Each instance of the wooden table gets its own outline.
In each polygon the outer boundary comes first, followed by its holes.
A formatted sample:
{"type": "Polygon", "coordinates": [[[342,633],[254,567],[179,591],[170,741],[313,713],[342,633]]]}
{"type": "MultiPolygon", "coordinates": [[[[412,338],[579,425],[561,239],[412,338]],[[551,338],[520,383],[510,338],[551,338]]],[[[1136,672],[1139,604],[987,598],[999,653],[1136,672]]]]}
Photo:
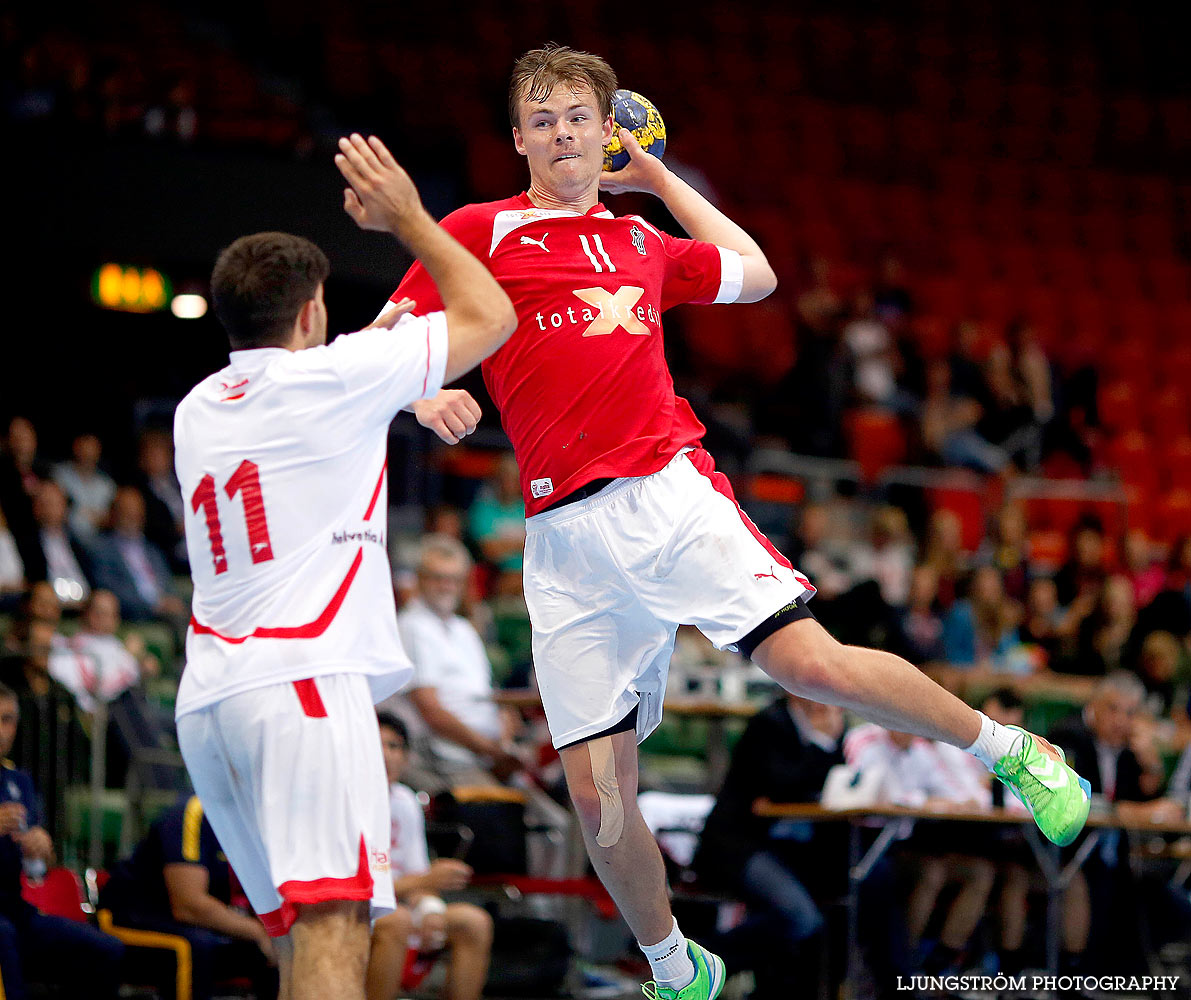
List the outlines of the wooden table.
{"type": "Polygon", "coordinates": [[[853,999],[860,958],[859,933],[859,887],[897,837],[903,825],[893,820],[922,820],[1021,826],[1046,883],[1047,891],[1046,948],[1048,969],[1056,973],[1058,968],[1062,894],[1099,844],[1104,830],[1120,830],[1128,833],[1191,834],[1191,822],[1163,823],[1123,822],[1114,816],[1090,816],[1085,828],[1088,832],[1065,865],[1061,861],[1060,848],[1043,839],[1031,817],[1002,809],[983,811],[947,811],[884,805],[833,810],[811,803],[774,803],[761,798],[754,805],[754,812],[759,816],[815,822],[845,822],[849,824],[849,860],[847,906],[847,941],[845,996],[853,999]],[[886,820],[868,851],[861,851],[861,829],[872,820],[886,820]]]}

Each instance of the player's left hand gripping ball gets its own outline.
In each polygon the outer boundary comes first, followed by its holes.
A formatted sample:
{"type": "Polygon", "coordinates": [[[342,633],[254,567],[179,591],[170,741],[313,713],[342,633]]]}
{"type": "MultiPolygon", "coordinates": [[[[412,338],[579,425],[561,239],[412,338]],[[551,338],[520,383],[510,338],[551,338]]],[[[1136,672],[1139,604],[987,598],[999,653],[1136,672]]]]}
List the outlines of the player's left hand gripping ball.
{"type": "Polygon", "coordinates": [[[663,157],[666,144],[666,127],[659,112],[649,100],[635,92],[621,89],[614,92],[612,99],[612,108],[615,127],[611,142],[605,148],[603,170],[612,172],[619,171],[628,165],[631,156],[619,137],[619,129],[626,129],[633,135],[642,149],[659,159],[663,157]]]}

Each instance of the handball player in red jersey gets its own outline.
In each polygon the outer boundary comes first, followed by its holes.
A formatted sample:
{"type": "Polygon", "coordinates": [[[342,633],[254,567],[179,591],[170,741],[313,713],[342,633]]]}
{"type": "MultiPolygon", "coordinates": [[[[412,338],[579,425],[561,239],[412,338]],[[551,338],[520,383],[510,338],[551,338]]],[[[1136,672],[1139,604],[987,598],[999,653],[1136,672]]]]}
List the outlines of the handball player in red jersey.
{"type": "MultiPolygon", "coordinates": [[[[502,201],[463,206],[441,224],[488,267],[516,306],[519,328],[482,366],[485,382],[516,452],[527,513],[524,588],[533,628],[533,657],[542,700],[594,867],[623,913],[654,970],[646,995],[685,1000],[712,1000],[721,990],[726,971],[720,958],[684,938],[670,910],[661,855],[636,805],[638,745],[660,722],[668,666],[678,624],[695,624],[713,643],[750,657],[791,693],[849,708],[884,726],[964,747],[1013,785],[1050,838],[1069,843],[1086,819],[1088,797],[1054,749],[1026,732],[997,726],[891,653],[839,644],[816,622],[806,604],[815,589],[750,522],[700,442],[705,430],[686,401],[676,396],[663,351],[662,313],[680,303],[755,302],[772,293],[777,280],[760,247],[748,234],[620,130],[631,163],[613,174],[602,171],[604,146],[612,139],[611,97],[618,84],[610,66],[600,57],[554,45],[528,52],[514,66],[508,97],[513,143],[529,165],[529,189],[502,201]],[[637,217],[617,217],[598,201],[600,192],[642,191],[656,196],[692,238],[675,238],[637,217]]],[[[480,410],[466,391],[448,390],[413,405],[419,421],[453,444],[475,428],[480,410]]],[[[413,298],[420,312],[437,308],[434,285],[420,263],[413,265],[392,298],[413,298]]]]}

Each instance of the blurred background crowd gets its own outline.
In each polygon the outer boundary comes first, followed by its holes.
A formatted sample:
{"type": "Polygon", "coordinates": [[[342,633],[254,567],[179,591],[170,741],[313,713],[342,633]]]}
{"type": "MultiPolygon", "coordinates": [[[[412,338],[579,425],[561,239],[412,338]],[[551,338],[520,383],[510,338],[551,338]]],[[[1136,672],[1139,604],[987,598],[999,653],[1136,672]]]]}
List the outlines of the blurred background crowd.
{"type": "MultiPolygon", "coordinates": [[[[634,32],[613,31],[597,9],[520,0],[500,10],[469,2],[446,28],[441,12],[361,4],[140,2],[113,10],[70,4],[64,13],[18,2],[0,13],[0,100],[14,148],[7,207],[25,250],[11,267],[10,337],[0,382],[0,674],[20,710],[9,755],[36,785],[52,856],[79,872],[111,866],[186,789],[174,756],[172,709],[189,611],[181,496],[172,470],[171,408],[190,385],[222,363],[223,338],[213,318],[97,303],[91,277],[105,261],[160,269],[176,289],[201,295],[216,250],[252,228],[286,228],[318,240],[334,261],[327,297],[335,330],[368,323],[406,266],[394,249],[361,240],[342,217],[329,149],[345,130],[376,130],[410,166],[432,211],[515,193],[525,183],[502,118],[507,70],[517,52],[551,38],[600,52],[665,115],[668,163],[757,236],[781,279],[778,293],[754,307],[683,307],[667,315],[667,355],[746,511],[818,588],[814,613],[839,639],[896,650],[966,698],[1052,735],[1093,781],[1098,811],[1160,826],[1186,818],[1191,777],[1191,403],[1191,76],[1180,48],[1186,15],[1125,5],[913,2],[878,14],[862,3],[688,5],[688,18],[642,9],[634,32]]],[[[922,759],[946,752],[777,695],[758,671],[681,629],[669,692],[687,702],[644,747],[643,785],[655,799],[676,892],[719,913],[725,948],[761,997],[783,995],[756,941],[798,943],[817,990],[842,975],[836,910],[846,860],[831,835],[754,817],[753,800],[818,802],[832,766],[879,773],[879,800],[973,810],[1003,805],[993,790],[947,759],[945,787],[916,785],[922,759]]],[[[464,382],[486,409],[480,432],[450,450],[402,415],[391,431],[389,543],[403,636],[418,667],[414,688],[391,705],[412,749],[404,781],[429,797],[477,786],[515,791],[521,848],[471,866],[573,876],[568,810],[538,708],[521,579],[523,516],[515,465],[478,376],[464,382]]],[[[864,911],[890,917],[864,930],[876,993],[895,969],[1039,966],[1042,899],[1036,860],[1008,835],[990,847],[967,828],[920,823],[867,883],[864,911]]],[[[1064,967],[1176,966],[1188,958],[1179,840],[1116,834],[1097,845],[1062,900],[1064,967]]],[[[621,957],[609,942],[568,914],[573,940],[588,957],[621,957]]],[[[654,204],[626,196],[612,206],[674,228],[654,204]]],[[[471,804],[478,830],[492,821],[493,793],[471,804]]]]}

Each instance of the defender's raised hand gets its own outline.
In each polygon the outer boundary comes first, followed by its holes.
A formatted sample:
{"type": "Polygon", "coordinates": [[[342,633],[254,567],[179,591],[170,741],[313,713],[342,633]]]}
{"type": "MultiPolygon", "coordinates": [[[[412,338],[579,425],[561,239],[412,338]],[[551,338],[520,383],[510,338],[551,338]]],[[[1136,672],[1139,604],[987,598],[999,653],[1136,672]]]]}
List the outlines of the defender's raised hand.
{"type": "Polygon", "coordinates": [[[417,189],[406,172],[396,161],[378,137],[371,136],[366,140],[356,132],[349,137],[341,138],[335,160],[336,165],[350,186],[344,190],[344,208],[361,229],[396,232],[410,219],[423,211],[417,189]]]}

